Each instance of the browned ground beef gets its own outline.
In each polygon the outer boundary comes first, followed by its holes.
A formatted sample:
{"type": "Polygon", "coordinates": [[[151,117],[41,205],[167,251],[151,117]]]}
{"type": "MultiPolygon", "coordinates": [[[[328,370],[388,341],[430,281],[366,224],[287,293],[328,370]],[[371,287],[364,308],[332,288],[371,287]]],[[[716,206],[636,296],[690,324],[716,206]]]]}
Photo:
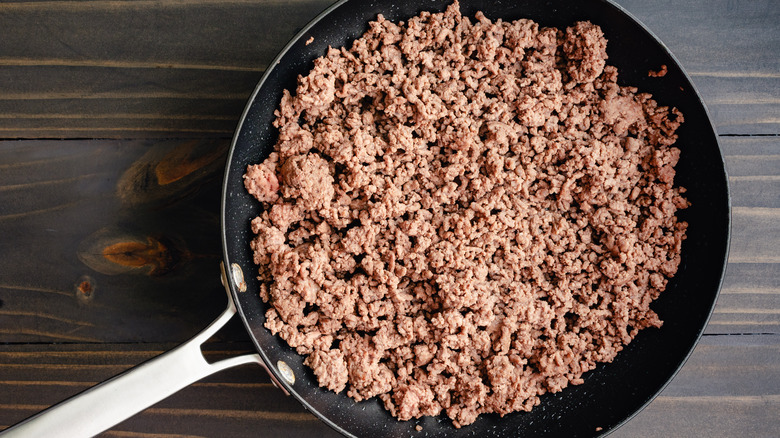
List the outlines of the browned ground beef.
{"type": "Polygon", "coordinates": [[[248,167],[245,186],[266,208],[252,223],[254,260],[259,267],[262,299],[270,303],[265,326],[303,355],[323,386],[361,400],[376,396],[401,420],[445,412],[457,427],[474,422],[480,413],[531,410],[542,394],[584,382],[581,376],[601,362],[609,362],[643,328],[662,325],[651,305],[677,270],[686,227],[674,214],[688,204],[672,181],[680,151],[673,146],[682,115],[632,88],[616,85],[617,69],[606,64],[606,41],[599,26],[581,21],[566,29],[542,28],[532,21],[492,22],[479,12],[473,21],[461,15],[457,1],[443,13],[425,13],[396,25],[380,16],[350,48],[329,49],[307,76],[300,77],[294,95],[286,91],[276,114],[279,140],[267,161],[248,167]]]}

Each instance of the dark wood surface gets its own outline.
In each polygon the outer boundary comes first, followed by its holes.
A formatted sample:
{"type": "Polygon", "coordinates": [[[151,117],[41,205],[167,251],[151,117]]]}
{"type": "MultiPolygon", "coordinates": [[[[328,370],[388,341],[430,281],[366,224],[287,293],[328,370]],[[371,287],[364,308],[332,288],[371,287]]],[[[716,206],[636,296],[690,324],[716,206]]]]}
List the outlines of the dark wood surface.
{"type": "MultiPolygon", "coordinates": [[[[0,290],[0,430],[178,344],[198,332],[222,311],[225,301],[219,280],[219,212],[222,169],[232,132],[245,103],[265,67],[288,39],[331,0],[26,1],[0,2],[0,290]]],[[[611,436],[622,437],[662,436],[763,437],[780,436],[780,148],[780,4],[776,0],[662,1],[622,0],[618,2],[659,35],[688,71],[711,111],[727,163],[733,206],[731,254],[721,295],[703,339],[682,371],[653,403],[611,436]]],[[[274,388],[259,367],[243,366],[206,378],[103,434],[122,437],[211,436],[332,436],[336,434],[274,388]]],[[[206,346],[208,357],[224,357],[252,350],[240,324],[234,321],[206,346]]]]}

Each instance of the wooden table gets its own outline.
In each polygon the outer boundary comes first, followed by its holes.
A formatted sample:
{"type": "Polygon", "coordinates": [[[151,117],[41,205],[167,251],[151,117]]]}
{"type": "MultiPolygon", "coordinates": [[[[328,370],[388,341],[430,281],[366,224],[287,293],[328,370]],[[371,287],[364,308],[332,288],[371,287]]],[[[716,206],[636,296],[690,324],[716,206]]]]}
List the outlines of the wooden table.
{"type": "MultiPolygon", "coordinates": [[[[222,310],[225,300],[218,277],[220,254],[218,218],[222,170],[231,135],[246,101],[268,62],[294,33],[332,0],[20,1],[0,3],[0,293],[0,429],[167,350],[194,335],[222,310]]],[[[693,78],[712,114],[726,158],[733,202],[733,237],[725,282],[707,332],[682,371],[653,403],[612,436],[621,437],[663,436],[754,437],[780,436],[780,214],[780,4],[775,0],[622,0],[618,2],[645,23],[670,47],[693,78]]],[[[207,436],[335,436],[334,432],[276,389],[258,367],[244,366],[209,377],[106,432],[104,436],[126,437],[207,436]]],[[[205,347],[207,356],[216,359],[252,349],[239,322],[234,321],[205,347]]]]}

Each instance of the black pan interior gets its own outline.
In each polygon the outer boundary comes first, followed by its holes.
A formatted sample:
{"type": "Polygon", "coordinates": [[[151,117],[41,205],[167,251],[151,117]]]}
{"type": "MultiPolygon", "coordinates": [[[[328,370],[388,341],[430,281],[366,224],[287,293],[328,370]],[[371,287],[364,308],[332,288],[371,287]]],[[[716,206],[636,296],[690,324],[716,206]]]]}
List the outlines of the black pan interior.
{"type": "Polygon", "coordinates": [[[242,293],[230,282],[240,313],[260,353],[272,370],[280,359],[292,367],[297,380],[286,388],[319,418],[346,435],[379,437],[390,436],[594,436],[605,434],[631,418],[668,383],[687,358],[702,333],[714,305],[719,290],[727,258],[730,224],[730,205],[725,167],[714,130],[698,94],[671,54],[650,32],[616,5],[602,0],[513,1],[461,0],[462,13],[471,16],[480,9],[490,20],[530,18],[545,26],[565,27],[584,19],[602,26],[608,41],[608,63],[619,68],[619,82],[653,94],[659,104],[678,107],[687,120],[680,129],[678,145],[682,151],[676,182],[688,189],[687,196],[692,206],[680,214],[689,224],[688,239],[684,242],[679,272],[653,307],[665,323],[661,329],[646,329],[610,364],[603,364],[584,376],[585,384],[569,387],[561,393],[543,396],[541,404],[529,413],[516,413],[505,416],[483,415],[471,426],[456,430],[444,416],[400,423],[389,415],[376,399],[358,403],[349,398],[319,388],[312,373],[302,365],[302,358],[263,327],[265,306],[255,292],[258,287],[251,255],[249,221],[259,213],[259,204],[245,192],[241,178],[247,165],[261,162],[273,148],[277,134],[271,123],[283,89],[294,89],[297,76],[309,72],[315,58],[324,54],[328,46],[338,47],[349,44],[367,29],[367,23],[381,13],[390,20],[404,20],[424,10],[442,11],[449,2],[410,0],[347,0],[334,5],[309,24],[272,63],[249,102],[235,136],[226,171],[222,208],[224,257],[227,264],[239,264],[245,274],[249,290],[242,293]],[[662,64],[669,67],[664,78],[648,78],[647,70],[658,70],[662,64]],[[308,46],[304,43],[310,36],[315,39],[308,46]]]}

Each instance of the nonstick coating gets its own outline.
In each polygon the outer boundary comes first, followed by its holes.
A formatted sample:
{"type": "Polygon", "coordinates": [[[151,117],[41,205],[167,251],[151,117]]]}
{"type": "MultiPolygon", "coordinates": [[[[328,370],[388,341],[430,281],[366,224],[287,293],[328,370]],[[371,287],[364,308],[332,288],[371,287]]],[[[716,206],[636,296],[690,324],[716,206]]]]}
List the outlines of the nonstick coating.
{"type": "Polygon", "coordinates": [[[517,1],[461,0],[462,13],[471,16],[480,9],[490,20],[530,18],[545,26],[564,27],[585,19],[601,26],[608,41],[608,64],[618,66],[620,85],[633,85],[650,94],[662,105],[678,107],[686,116],[676,144],[682,151],[675,183],[687,188],[687,197],[692,206],[679,214],[689,224],[687,240],[683,244],[679,272],[652,307],[664,322],[662,329],[645,329],[609,364],[601,364],[583,376],[586,383],[541,397],[541,404],[528,413],[482,415],[472,425],[456,430],[445,416],[401,422],[390,416],[376,398],[358,403],[344,395],[319,388],[312,372],[302,364],[303,358],[263,327],[266,306],[260,299],[250,247],[251,233],[248,223],[260,212],[260,205],[244,190],[242,176],[247,165],[261,162],[272,149],[278,134],[271,124],[284,88],[294,90],[297,76],[311,70],[315,58],[324,54],[328,46],[338,47],[346,45],[366,31],[368,23],[381,13],[389,20],[405,20],[424,10],[442,11],[450,2],[410,0],[381,1],[345,0],[329,8],[302,30],[270,65],[250,99],[235,136],[226,171],[222,208],[224,257],[227,265],[237,264],[242,268],[249,290],[240,293],[231,278],[230,285],[243,320],[257,348],[271,370],[275,372],[278,361],[283,361],[293,369],[296,383],[285,388],[320,419],[345,435],[376,437],[393,436],[479,436],[599,436],[626,422],[657,395],[683,365],[702,333],[713,308],[722,281],[728,249],[730,225],[730,204],[724,163],[713,127],[699,96],[671,53],[646,29],[617,5],[601,0],[517,1]],[[648,70],[658,70],[664,64],[669,70],[664,78],[648,78],[648,70]],[[304,43],[311,37],[315,38],[310,45],[304,43]],[[419,423],[423,431],[414,430],[419,423]]]}

